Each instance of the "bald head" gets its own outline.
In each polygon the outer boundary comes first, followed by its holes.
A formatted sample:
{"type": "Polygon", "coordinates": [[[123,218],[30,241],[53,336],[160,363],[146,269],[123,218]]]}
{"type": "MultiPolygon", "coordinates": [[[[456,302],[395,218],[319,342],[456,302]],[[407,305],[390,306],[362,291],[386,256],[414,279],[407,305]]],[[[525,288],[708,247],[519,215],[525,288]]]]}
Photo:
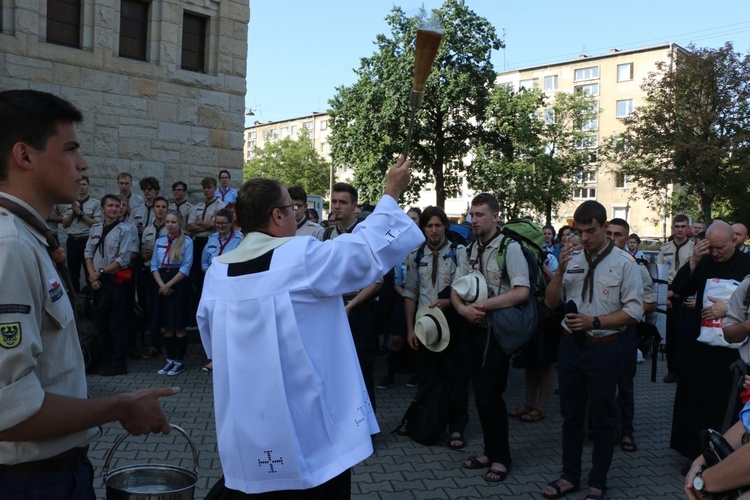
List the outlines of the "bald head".
{"type": "Polygon", "coordinates": [[[748,238],[748,229],[743,223],[737,223],[732,225],[733,237],[733,243],[736,248],[740,249],[748,238]]]}
{"type": "Polygon", "coordinates": [[[730,225],[723,221],[715,221],[709,227],[706,233],[706,237],[710,245],[709,250],[712,257],[715,262],[723,262],[727,261],[734,255],[735,249],[733,242],[734,238],[734,233],[730,225]]]}

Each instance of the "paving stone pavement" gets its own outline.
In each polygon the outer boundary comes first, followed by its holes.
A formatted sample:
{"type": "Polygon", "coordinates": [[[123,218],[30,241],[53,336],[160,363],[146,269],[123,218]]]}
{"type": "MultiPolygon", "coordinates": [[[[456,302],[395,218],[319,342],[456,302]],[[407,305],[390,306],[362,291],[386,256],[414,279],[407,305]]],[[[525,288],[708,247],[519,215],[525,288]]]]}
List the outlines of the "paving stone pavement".
{"type": "MultiPolygon", "coordinates": [[[[470,422],[466,432],[467,448],[459,453],[443,445],[423,446],[389,432],[397,426],[415,391],[404,386],[409,375],[397,375],[397,385],[377,392],[378,416],[382,432],[375,439],[375,454],[354,468],[352,476],[352,498],[368,499],[542,498],[539,492],[545,483],[560,477],[561,423],[558,397],[553,395],[545,419],[531,424],[510,418],[510,434],[513,463],[511,472],[503,483],[490,484],[482,479],[483,471],[466,470],[461,467],[462,459],[482,453],[481,433],[474,405],[470,401],[470,422]]],[[[609,498],[684,498],[680,468],[688,462],[668,447],[675,385],[661,383],[667,364],[660,360],[656,383],[650,383],[650,363],[639,365],[636,380],[635,438],[640,449],[634,453],[626,453],[616,448],[609,477],[609,498]]],[[[128,375],[110,378],[93,375],[88,377],[90,397],[100,397],[140,388],[179,385],[183,390],[177,396],[161,399],[171,421],[187,431],[200,453],[200,469],[195,498],[202,499],[222,472],[216,446],[211,376],[199,370],[203,362],[200,344],[190,344],[187,362],[188,370],[176,377],[159,376],[156,372],[163,364],[163,359],[129,361],[128,375]]],[[[162,463],[191,468],[193,462],[189,447],[183,438],[175,433],[168,436],[129,437],[115,453],[110,469],[133,464],[162,463]]],[[[123,431],[117,423],[104,426],[102,436],[92,444],[90,454],[96,473],[97,498],[106,498],[101,474],[106,455],[123,431]]],[[[523,402],[523,371],[511,369],[506,400],[510,409],[523,402]]],[[[590,465],[591,442],[584,445],[583,470],[586,477],[590,465]]],[[[378,356],[376,368],[376,382],[385,374],[385,357],[378,356]]],[[[585,479],[582,491],[568,496],[572,500],[583,499],[585,495],[585,479]]]]}

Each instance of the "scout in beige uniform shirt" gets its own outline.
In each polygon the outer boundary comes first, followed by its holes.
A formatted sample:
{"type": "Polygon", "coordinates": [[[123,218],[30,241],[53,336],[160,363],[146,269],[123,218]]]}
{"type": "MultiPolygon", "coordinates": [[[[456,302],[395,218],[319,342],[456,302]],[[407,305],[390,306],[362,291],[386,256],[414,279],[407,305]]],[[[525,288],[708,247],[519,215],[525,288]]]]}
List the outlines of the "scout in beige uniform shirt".
{"type": "MultiPolygon", "coordinates": [[[[588,296],[582,299],[584,279],[589,267],[583,251],[573,256],[567,267],[563,278],[562,295],[563,302],[573,300],[576,304],[579,314],[595,317],[604,316],[621,310],[626,312],[630,317],[640,321],[643,316],[643,308],[642,304],[644,287],[641,278],[641,272],[634,263],[633,257],[625,251],[614,246],[611,251],[597,266],[594,272],[594,279],[593,300],[589,301],[588,296]]],[[[602,337],[615,334],[625,328],[613,329],[593,329],[585,333],[593,337],[602,337]]]]}
{"type": "Polygon", "coordinates": [[[428,245],[424,245],[423,254],[418,263],[416,260],[420,249],[412,252],[407,258],[406,264],[407,268],[403,297],[415,301],[418,308],[431,303],[438,299],[438,294],[444,289],[451,286],[454,274],[461,260],[465,261],[465,265],[468,266],[468,259],[466,255],[466,249],[462,244],[452,248],[450,240],[446,238],[438,253],[438,269],[436,275],[435,285],[432,284],[433,257],[428,245]]]}
{"type": "Polygon", "coordinates": [[[683,244],[678,246],[673,241],[669,241],[661,246],[656,260],[657,264],[665,264],[668,268],[668,283],[671,284],[680,267],[689,262],[695,243],[688,237],[683,244]]]}
{"type": "MultiPolygon", "coordinates": [[[[198,221],[212,220],[218,211],[226,206],[219,198],[213,198],[215,199],[207,204],[204,200],[193,207],[188,219],[188,224],[196,223],[198,221]]],[[[216,230],[214,229],[197,232],[191,236],[201,238],[208,238],[216,230]]]]}
{"type": "MultiPolygon", "coordinates": [[[[85,370],[72,309],[66,290],[46,250],[45,238],[7,210],[0,208],[0,275],[5,283],[0,288],[0,414],[0,430],[8,429],[30,418],[40,410],[46,392],[78,398],[87,398],[85,370]]],[[[9,465],[49,458],[76,447],[83,447],[97,435],[97,430],[93,428],[41,441],[29,442],[0,442],[0,464],[9,465]]],[[[2,195],[35,213],[31,207],[19,199],[6,194],[2,195]]]]}

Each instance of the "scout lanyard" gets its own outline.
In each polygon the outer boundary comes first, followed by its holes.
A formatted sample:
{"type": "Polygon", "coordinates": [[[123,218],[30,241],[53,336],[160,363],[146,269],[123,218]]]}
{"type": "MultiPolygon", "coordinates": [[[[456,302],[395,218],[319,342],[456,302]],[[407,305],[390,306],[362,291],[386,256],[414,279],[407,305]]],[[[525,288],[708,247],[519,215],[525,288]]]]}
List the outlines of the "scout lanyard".
{"type": "Polygon", "coordinates": [[[219,250],[218,254],[219,256],[223,254],[224,249],[232,238],[234,233],[230,228],[230,232],[229,235],[223,244],[221,241],[221,236],[217,234],[217,238],[219,245],[219,250]]]}
{"type": "Polygon", "coordinates": [[[167,246],[164,255],[162,259],[161,266],[162,268],[166,267],[167,271],[171,269],[171,266],[169,254],[170,253],[172,242],[177,238],[167,234],[167,246]]]}

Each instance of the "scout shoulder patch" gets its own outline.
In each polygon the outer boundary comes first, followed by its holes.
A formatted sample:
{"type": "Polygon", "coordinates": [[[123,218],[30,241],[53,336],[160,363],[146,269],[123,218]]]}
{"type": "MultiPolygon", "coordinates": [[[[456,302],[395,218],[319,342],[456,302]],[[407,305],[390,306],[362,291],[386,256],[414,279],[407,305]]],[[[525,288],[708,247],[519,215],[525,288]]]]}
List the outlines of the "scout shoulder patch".
{"type": "Polygon", "coordinates": [[[60,283],[57,279],[53,278],[53,279],[48,280],[49,284],[49,288],[48,292],[52,302],[56,302],[63,297],[63,290],[60,283]]]}
{"type": "Polygon", "coordinates": [[[0,324],[0,346],[6,349],[16,348],[21,342],[21,324],[17,322],[13,323],[6,323],[0,324]]]}

